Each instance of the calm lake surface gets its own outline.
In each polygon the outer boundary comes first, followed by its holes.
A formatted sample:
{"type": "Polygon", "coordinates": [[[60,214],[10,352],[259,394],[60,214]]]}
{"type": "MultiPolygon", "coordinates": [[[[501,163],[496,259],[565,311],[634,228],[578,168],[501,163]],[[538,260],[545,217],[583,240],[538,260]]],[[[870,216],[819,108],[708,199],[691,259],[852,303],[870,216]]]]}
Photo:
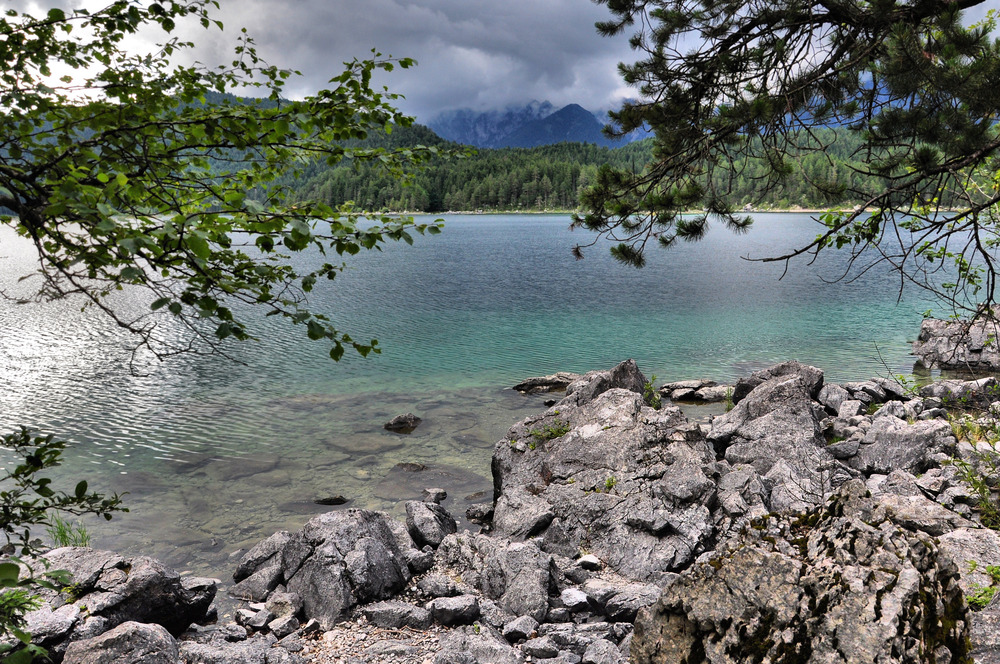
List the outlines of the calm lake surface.
{"type": "MultiPolygon", "coordinates": [[[[840,274],[845,256],[831,252],[814,265],[794,264],[781,281],[783,266],[745,261],[740,257],[772,255],[814,237],[819,227],[805,214],[761,214],[749,235],[736,236],[717,228],[702,242],[650,253],[642,271],[616,264],[603,244],[585,251],[585,261],[573,260],[570,247],[593,238],[569,231],[566,215],[446,216],[443,234],[351,258],[348,271],[312,297],[313,309],[331,312],[339,327],[359,339],[378,337],[384,352],[367,360],[349,355],[339,365],[327,359],[326,347],[306,339],[304,331],[267,318],[257,328],[263,340],[231,349],[243,365],[220,358],[184,357],[143,367],[145,376],[129,372],[129,338],[93,311],[81,312],[79,301],[21,305],[0,300],[0,424],[5,432],[23,423],[74,442],[62,470],[65,489],[83,477],[100,490],[125,492],[130,511],[109,523],[86,520],[96,546],[155,556],[180,569],[227,578],[234,567],[230,555],[281,528],[293,529],[326,509],[313,501],[340,494],[350,499],[346,506],[384,509],[402,516],[401,500],[418,497],[422,487],[439,486],[450,492],[446,505],[458,516],[469,503],[491,498],[489,464],[492,447],[512,423],[543,408],[543,397],[524,397],[505,388],[530,375],[608,368],[630,356],[658,382],[704,377],[726,382],[778,361],[796,359],[821,367],[832,382],[887,374],[879,353],[894,373],[911,373],[909,346],[930,303],[911,296],[897,304],[898,281],[884,270],[873,270],[854,282],[826,283],[840,274]],[[425,420],[409,437],[384,432],[382,423],[409,410],[425,420]],[[404,471],[400,463],[424,464],[423,472],[404,471]]],[[[19,277],[32,270],[32,256],[7,228],[0,235],[0,287],[17,294],[19,277]]],[[[141,310],[144,301],[124,295],[123,304],[141,310]]]]}

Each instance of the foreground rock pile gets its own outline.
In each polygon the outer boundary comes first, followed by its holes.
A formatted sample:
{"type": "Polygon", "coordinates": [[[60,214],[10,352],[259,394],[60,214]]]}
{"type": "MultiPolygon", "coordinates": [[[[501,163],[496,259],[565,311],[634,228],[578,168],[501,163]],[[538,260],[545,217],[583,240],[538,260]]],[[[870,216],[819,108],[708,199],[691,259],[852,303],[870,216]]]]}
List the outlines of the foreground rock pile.
{"type": "MultiPolygon", "coordinates": [[[[406,524],[378,512],[350,509],[318,515],[298,533],[278,532],[244,554],[227,592],[246,602],[233,623],[188,627],[205,620],[215,585],[157,569],[165,590],[151,590],[151,561],[131,561],[89,550],[58,550],[49,555],[79,579],[72,603],[58,597],[30,617],[29,630],[65,662],[432,662],[436,664],[686,662],[1000,662],[1000,608],[989,589],[998,583],[989,566],[1000,566],[1000,535],[979,525],[976,495],[961,473],[981,461],[980,453],[955,437],[944,406],[991,403],[998,386],[994,380],[936,382],[916,397],[889,380],[826,385],[820,370],[791,361],[751,375],[725,391],[735,407],[707,424],[691,423],[671,404],[655,410],[643,401],[645,379],[633,362],[576,378],[551,408],[513,426],[493,452],[494,502],[471,507],[467,517],[483,526],[480,533],[460,532],[444,505],[446,491],[429,488],[424,500],[406,503],[406,524]],[[136,607],[126,588],[156,599],[172,616],[136,607]],[[969,612],[966,597],[976,594],[983,610],[969,612]]],[[[672,384],[679,397],[717,386],[672,384]]],[[[719,389],[696,398],[717,399],[719,389]]]]}

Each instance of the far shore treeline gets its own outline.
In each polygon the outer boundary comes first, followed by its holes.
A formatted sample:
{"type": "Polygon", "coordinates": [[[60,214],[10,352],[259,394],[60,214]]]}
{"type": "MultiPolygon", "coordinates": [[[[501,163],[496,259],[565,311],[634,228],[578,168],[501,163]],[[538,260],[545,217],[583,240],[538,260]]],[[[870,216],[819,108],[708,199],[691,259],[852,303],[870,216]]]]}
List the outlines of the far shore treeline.
{"type": "MultiPolygon", "coordinates": [[[[351,200],[362,209],[437,213],[447,211],[553,211],[577,209],[580,192],[594,181],[598,169],[605,164],[639,170],[652,159],[653,139],[646,139],[614,149],[583,143],[561,143],[533,148],[478,149],[465,158],[438,159],[404,184],[376,164],[341,163],[332,168],[323,163],[311,164],[296,181],[282,183],[290,186],[295,197],[316,199],[334,206],[351,200]]],[[[847,129],[825,129],[816,137],[832,147],[821,153],[811,152],[803,156],[782,184],[769,192],[760,191],[765,169],[764,163],[740,162],[714,175],[718,183],[730,186],[730,204],[737,208],[751,205],[759,209],[825,208],[854,205],[861,202],[843,194],[823,194],[816,184],[835,182],[848,191],[859,191],[865,176],[854,171],[861,158],[852,158],[860,143],[847,129]]],[[[407,128],[397,127],[390,133],[370,137],[362,143],[367,147],[402,147],[418,145],[458,148],[421,124],[407,128]]]]}

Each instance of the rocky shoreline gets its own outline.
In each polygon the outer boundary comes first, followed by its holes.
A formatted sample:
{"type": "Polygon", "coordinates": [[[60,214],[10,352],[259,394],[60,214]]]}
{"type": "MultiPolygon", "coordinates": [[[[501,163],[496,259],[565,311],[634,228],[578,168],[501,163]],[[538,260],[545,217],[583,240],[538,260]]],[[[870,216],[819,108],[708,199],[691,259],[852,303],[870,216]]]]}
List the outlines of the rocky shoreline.
{"type": "Polygon", "coordinates": [[[219,623],[211,605],[221,581],[182,577],[153,560],[85,549],[58,549],[46,554],[51,566],[71,571],[76,582],[70,594],[47,593],[44,607],[28,615],[27,631],[59,662],[188,663],[412,662],[446,664],[545,662],[599,664],[630,662],[1000,662],[1000,599],[1000,534],[983,526],[979,498],[996,499],[994,485],[970,486],[978,467],[987,476],[985,448],[970,441],[1000,433],[1000,384],[995,379],[940,381],[914,392],[887,379],[825,385],[822,370],[793,362],[782,363],[724,387],[699,381],[663,387],[661,408],[653,409],[646,377],[629,360],[610,370],[527,381],[524,391],[566,390],[547,410],[515,424],[495,447],[492,462],[495,500],[470,508],[466,516],[482,529],[460,532],[445,506],[446,490],[429,488],[422,501],[407,501],[405,524],[373,510],[343,509],[316,516],[298,532],[278,532],[244,553],[225,591],[244,602],[232,623],[219,623]],[[732,401],[732,409],[706,423],[690,422],[670,400],[732,401]],[[960,408],[986,414],[956,420],[960,408]]]}

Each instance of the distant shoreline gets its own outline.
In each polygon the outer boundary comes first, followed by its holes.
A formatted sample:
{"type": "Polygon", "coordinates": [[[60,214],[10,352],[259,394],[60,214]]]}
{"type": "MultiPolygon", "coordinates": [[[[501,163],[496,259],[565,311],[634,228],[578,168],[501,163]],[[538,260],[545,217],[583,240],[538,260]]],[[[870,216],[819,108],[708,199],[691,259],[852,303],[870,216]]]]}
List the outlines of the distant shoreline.
{"type": "MultiPolygon", "coordinates": [[[[452,210],[437,212],[409,211],[389,211],[384,214],[401,215],[418,215],[422,216],[449,215],[485,216],[494,215],[570,215],[580,213],[580,210],[571,210],[554,209],[550,210],[452,210]]],[[[736,211],[735,214],[795,213],[800,214],[820,214],[829,211],[828,209],[787,208],[789,209],[765,209],[743,210],[736,211]]],[[[699,214],[703,212],[698,210],[685,211],[684,214],[699,214]]]]}

